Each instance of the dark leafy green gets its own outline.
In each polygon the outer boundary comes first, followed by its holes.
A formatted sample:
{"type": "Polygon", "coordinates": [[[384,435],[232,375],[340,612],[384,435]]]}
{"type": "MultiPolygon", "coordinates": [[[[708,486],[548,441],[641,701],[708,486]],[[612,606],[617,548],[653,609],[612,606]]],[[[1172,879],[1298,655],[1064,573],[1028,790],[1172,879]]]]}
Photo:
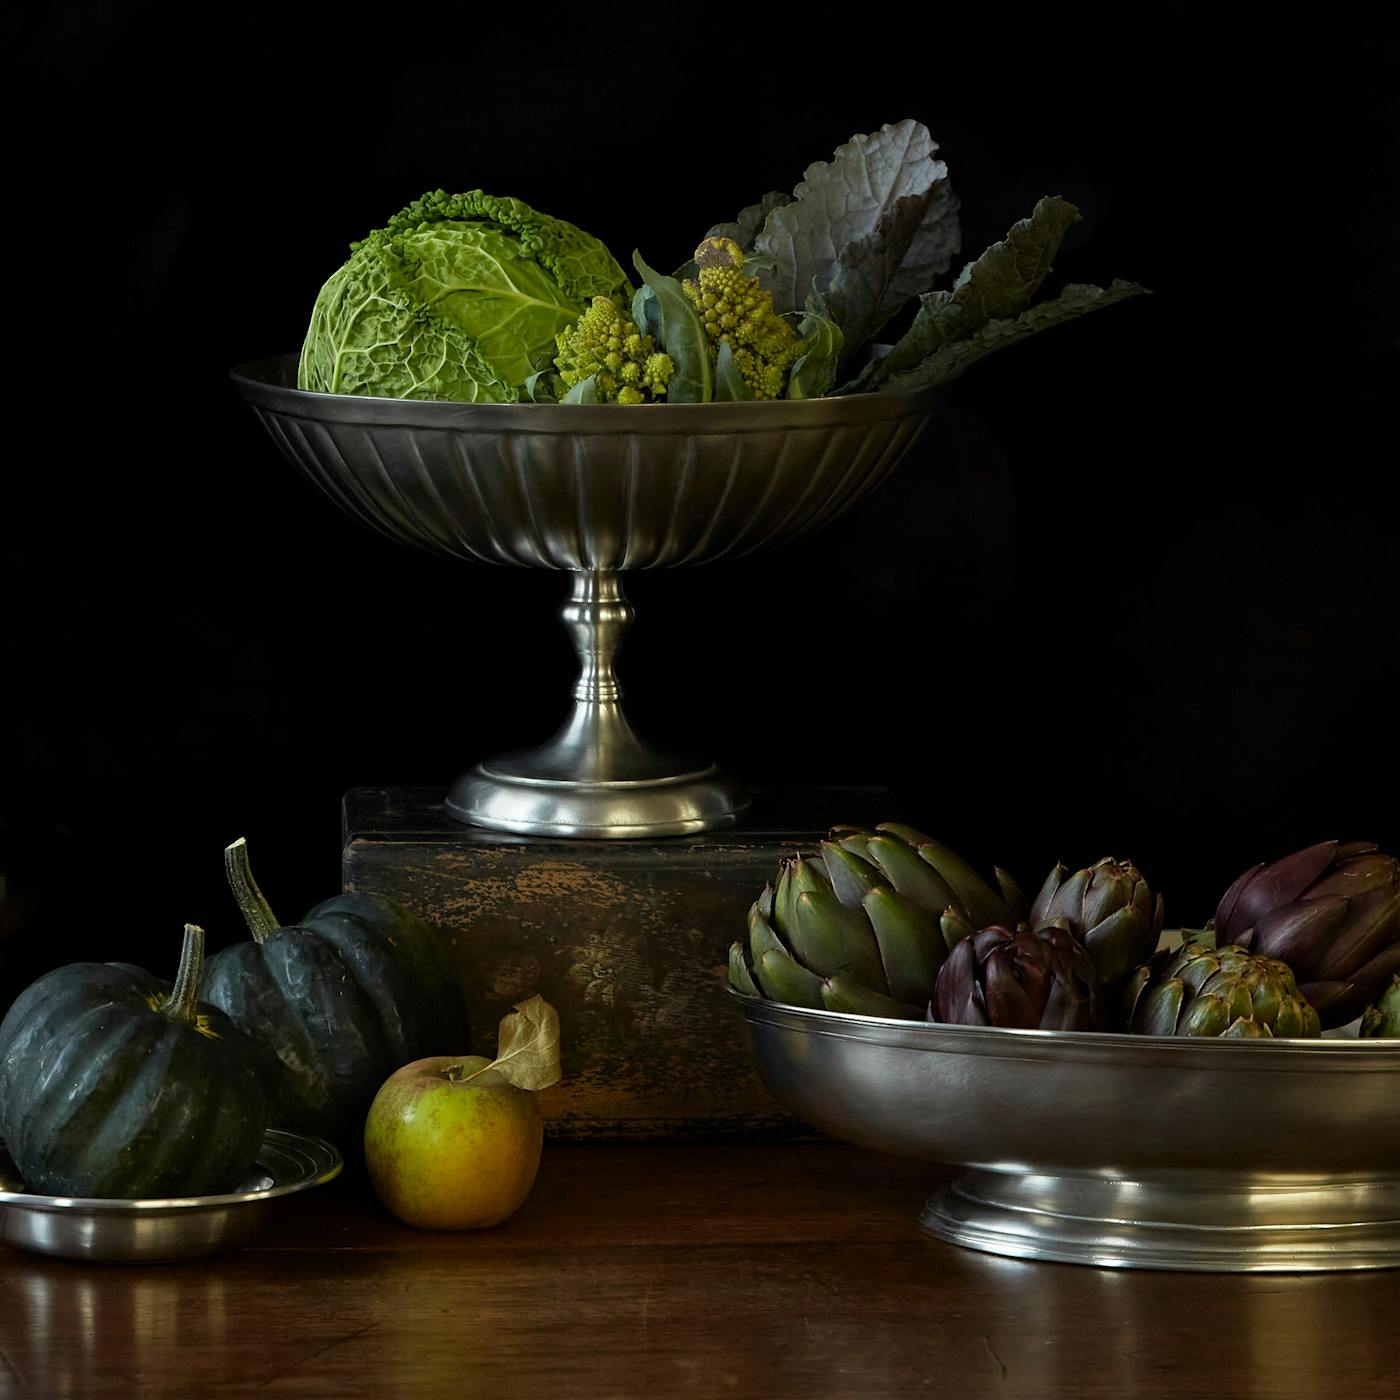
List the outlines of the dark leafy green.
{"type": "Polygon", "coordinates": [[[720,343],[715,367],[714,396],[715,401],[746,401],[754,397],[739,371],[731,344],[726,340],[720,343]]]}
{"type": "Polygon", "coordinates": [[[714,396],[713,375],[707,338],[702,324],[675,278],[658,273],[646,263],[639,252],[634,252],[633,260],[637,270],[654,296],[659,324],[658,345],[671,359],[675,368],[667,386],[668,402],[709,402],[714,396]]]}
{"type": "Polygon", "coordinates": [[[934,157],[938,147],[923,124],[909,119],[854,138],[835,152],[832,161],[810,165],[791,202],[772,208],[754,242],[758,253],[774,260],[768,280],[779,313],[800,311],[813,291],[820,293],[843,334],[843,354],[849,359],[912,297],[930,288],[961,247],[957,199],[949,183],[946,164],[934,157]]]}
{"type": "Polygon", "coordinates": [[[822,309],[821,299],[814,294],[808,301],[808,308],[798,326],[798,332],[805,348],[801,356],[794,362],[788,383],[786,396],[791,399],[815,398],[827,395],[835,382],[843,341],[841,329],[822,309]]]}
{"type": "Polygon", "coordinates": [[[541,370],[530,374],[521,386],[521,399],[528,402],[541,403],[557,403],[559,382],[558,375],[552,370],[541,370]]]}
{"type": "Polygon", "coordinates": [[[653,337],[653,341],[659,341],[661,329],[659,307],[654,291],[644,283],[635,292],[632,303],[631,313],[641,335],[653,337]]]}
{"type": "Polygon", "coordinates": [[[1070,285],[1054,300],[1030,307],[1017,317],[990,321],[969,337],[948,342],[911,369],[886,378],[879,387],[892,391],[907,391],[951,382],[973,364],[985,356],[1066,321],[1146,292],[1145,287],[1116,279],[1107,289],[1090,285],[1070,285]]]}
{"type": "Polygon", "coordinates": [[[742,210],[736,220],[715,225],[705,234],[706,238],[725,237],[732,239],[746,255],[750,252],[769,215],[776,209],[792,203],[794,197],[782,191],[772,191],[765,195],[761,201],[742,210]]]}
{"type": "Polygon", "coordinates": [[[600,401],[598,396],[595,375],[591,375],[572,386],[558,401],[563,404],[575,405],[580,404],[595,404],[600,401]]]}
{"type": "Polygon", "coordinates": [[[969,337],[991,320],[1013,318],[1027,307],[1051,270],[1066,231],[1082,217],[1079,210],[1070,202],[1053,195],[1040,200],[1030,217],[1012,226],[1005,239],[992,245],[978,259],[965,265],[951,292],[933,291],[924,293],[911,327],[884,359],[871,366],[862,378],[862,387],[872,387],[914,367],[948,343],[969,337]]]}

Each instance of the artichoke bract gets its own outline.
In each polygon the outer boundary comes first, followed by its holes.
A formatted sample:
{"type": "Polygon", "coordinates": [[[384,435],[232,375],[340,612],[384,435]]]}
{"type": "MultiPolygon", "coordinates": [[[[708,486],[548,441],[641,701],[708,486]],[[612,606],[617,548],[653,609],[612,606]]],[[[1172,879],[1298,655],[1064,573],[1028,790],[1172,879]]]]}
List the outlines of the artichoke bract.
{"type": "Polygon", "coordinates": [[[1318,1013],[1301,993],[1288,964],[1232,945],[1217,948],[1204,941],[1191,941],[1174,951],[1164,952],[1135,971],[1124,996],[1125,1021],[1132,1032],[1151,1035],[1246,1038],[1317,1037],[1322,1032],[1318,1013]]]}
{"type": "Polygon", "coordinates": [[[1362,1038],[1400,1038],[1400,974],[1396,974],[1384,992],[1363,1011],[1359,1033],[1362,1038]]]}
{"type": "Polygon", "coordinates": [[[1061,921],[1036,928],[990,926],[957,943],[940,970],[927,1019],[947,1023],[1024,1029],[1093,1030],[1095,1026],[1094,999],[1095,968],[1090,957],[1061,921]]]}
{"type": "Polygon", "coordinates": [[[1227,890],[1212,921],[1218,944],[1234,944],[1287,963],[1326,1028],[1345,1024],[1359,1015],[1400,969],[1400,860],[1379,851],[1374,843],[1327,841],[1245,871],[1227,890]]]}
{"type": "Polygon", "coordinates": [[[1106,857],[1070,876],[1065,866],[1057,864],[1046,879],[1030,910],[1029,925],[1037,929],[1056,920],[1064,920],[1070,933],[1084,946],[1094,965],[1096,978],[1103,992],[1111,995],[1131,972],[1155,953],[1164,918],[1164,904],[1160,894],[1154,896],[1146,880],[1131,861],[1122,862],[1106,857]]]}
{"type": "Polygon", "coordinates": [[[853,827],[835,827],[816,855],[783,861],[775,887],[767,886],[748,912],[748,944],[736,941],[730,949],[729,982],[739,992],[797,1006],[921,1021],[948,951],[976,928],[992,922],[1014,923],[1024,902],[1012,879],[999,869],[995,890],[952,850],[906,826],[889,822],[870,831],[853,827]]]}

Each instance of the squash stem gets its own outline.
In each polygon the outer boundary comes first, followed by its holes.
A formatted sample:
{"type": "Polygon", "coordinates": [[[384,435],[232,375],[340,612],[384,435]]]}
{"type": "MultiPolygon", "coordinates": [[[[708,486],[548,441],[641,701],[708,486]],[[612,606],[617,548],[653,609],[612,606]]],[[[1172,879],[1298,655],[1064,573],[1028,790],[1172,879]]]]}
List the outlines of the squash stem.
{"type": "Polygon", "coordinates": [[[280,925],[253,877],[250,866],[245,838],[240,837],[225,848],[225,864],[227,880],[251,935],[260,946],[280,925]]]}
{"type": "Polygon", "coordinates": [[[161,1004],[160,1009],[169,1019],[192,1024],[196,1019],[198,998],[203,969],[205,932],[195,924],[186,924],[179,968],[171,993],[161,1004]]]}

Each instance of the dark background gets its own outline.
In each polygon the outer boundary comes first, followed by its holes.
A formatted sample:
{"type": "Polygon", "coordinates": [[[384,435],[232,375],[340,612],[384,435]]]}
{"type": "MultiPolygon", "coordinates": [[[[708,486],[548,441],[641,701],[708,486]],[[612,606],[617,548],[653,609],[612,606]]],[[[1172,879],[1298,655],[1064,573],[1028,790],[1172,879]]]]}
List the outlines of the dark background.
{"type": "Polygon", "coordinates": [[[444,784],[481,755],[546,737],[563,714],[572,661],[554,617],[561,577],[440,561],[380,540],[339,514],[285,463],[226,378],[235,362],[298,348],[316,291],[356,238],[434,186],[516,195],[662,267],[678,264],[705,230],[859,133],[911,115],[930,125],[963,203],[964,257],[972,257],[1049,192],[1085,209],[1056,267],[1065,280],[1137,279],[1155,293],[1053,332],[975,368],[894,480],[864,507],[808,542],[745,562],[632,577],[639,618],[622,663],[637,726],[717,755],[749,784],[876,783],[894,787],[892,806],[987,868],[996,859],[1034,887],[1051,863],[1132,856],[1167,896],[1169,922],[1201,922],[1242,866],[1330,836],[1398,844],[1397,806],[1396,47],[1393,26],[1189,9],[1040,11],[1024,25],[999,8],[849,7],[839,19],[690,6],[670,18],[630,8],[422,7],[372,23],[326,7],[190,9],[71,1],[8,15],[7,466],[4,475],[3,843],[12,892],[8,1000],[20,976],[84,955],[172,965],[181,923],[203,922],[217,946],[238,932],[222,883],[222,845],[246,834],[267,893],[285,919],[338,888],[339,796],[351,785],[444,784]]]}

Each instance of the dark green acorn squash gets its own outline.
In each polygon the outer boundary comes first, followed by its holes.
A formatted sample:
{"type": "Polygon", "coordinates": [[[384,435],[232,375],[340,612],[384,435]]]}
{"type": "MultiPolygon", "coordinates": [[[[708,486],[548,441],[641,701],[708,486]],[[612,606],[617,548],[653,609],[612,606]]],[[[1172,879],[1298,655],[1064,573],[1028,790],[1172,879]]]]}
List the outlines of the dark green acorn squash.
{"type": "Polygon", "coordinates": [[[75,963],[45,974],[18,997],[0,1025],[0,1132],[29,1191],[79,1197],[133,1198],[215,1194],[234,1190],[252,1165],[264,1136],[266,1112],[256,1049],[220,1011],[199,1001],[204,933],[197,926],[186,925],[179,971],[173,987],[139,968],[123,964],[75,963]]]}
{"type": "Polygon", "coordinates": [[[225,849],[226,871],[253,940],[224,949],[209,961],[205,995],[265,1050],[268,1066],[269,1118],[273,1125],[326,1137],[347,1150],[360,1142],[367,1107],[386,1078],[405,1063],[431,1055],[459,1053],[467,1047],[467,1019],[459,983],[432,927],[409,909],[377,896],[351,891],[320,903],[297,925],[281,927],[252,877],[242,838],[225,849]]]}

